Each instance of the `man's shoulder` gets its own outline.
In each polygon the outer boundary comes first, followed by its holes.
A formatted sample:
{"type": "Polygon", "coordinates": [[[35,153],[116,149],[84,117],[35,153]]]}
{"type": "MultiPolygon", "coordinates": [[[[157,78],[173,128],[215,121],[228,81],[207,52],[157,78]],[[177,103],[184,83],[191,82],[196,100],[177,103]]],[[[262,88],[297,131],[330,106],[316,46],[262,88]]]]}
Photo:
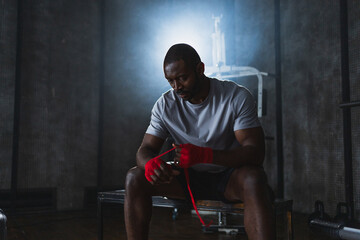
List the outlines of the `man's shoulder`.
{"type": "Polygon", "coordinates": [[[245,87],[233,81],[229,80],[221,80],[214,78],[213,77],[212,81],[216,90],[227,94],[232,94],[230,93],[236,94],[240,94],[238,93],[249,91],[245,87]]]}
{"type": "Polygon", "coordinates": [[[155,104],[156,107],[157,105],[157,108],[164,108],[164,106],[169,104],[170,103],[175,101],[176,100],[172,89],[169,89],[169,90],[163,93],[158,99],[155,104]]]}
{"type": "Polygon", "coordinates": [[[167,100],[174,100],[174,93],[173,89],[170,89],[168,90],[162,94],[161,98],[163,98],[167,100]]]}

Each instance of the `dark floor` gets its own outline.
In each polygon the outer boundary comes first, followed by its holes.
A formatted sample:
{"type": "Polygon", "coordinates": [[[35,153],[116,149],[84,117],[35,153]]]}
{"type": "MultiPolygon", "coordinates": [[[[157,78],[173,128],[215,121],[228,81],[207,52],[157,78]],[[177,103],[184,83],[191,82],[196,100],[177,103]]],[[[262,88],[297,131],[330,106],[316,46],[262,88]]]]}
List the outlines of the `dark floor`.
{"type": "MultiPolygon", "coordinates": [[[[83,240],[81,239],[93,240],[97,239],[97,223],[96,208],[82,211],[29,213],[7,214],[8,220],[7,224],[8,230],[8,240],[83,240]]],[[[188,212],[180,212],[177,220],[173,221],[171,217],[171,210],[162,208],[154,208],[150,234],[150,240],[166,240],[171,239],[184,240],[192,239],[209,240],[248,239],[243,235],[228,235],[224,233],[220,233],[206,234],[202,232],[200,223],[197,217],[188,212]]],[[[104,207],[104,240],[126,239],[124,227],[123,214],[122,208],[109,205],[104,207]]],[[[324,240],[329,238],[323,236],[313,235],[307,226],[307,216],[303,214],[295,214],[293,219],[294,221],[294,240],[324,240]]],[[[277,227],[278,235],[278,239],[284,239],[281,235],[283,228],[280,218],[277,227]]],[[[206,223],[210,219],[215,218],[215,216],[205,216],[206,223]]],[[[238,217],[232,216],[230,220],[235,221],[238,217]]]]}

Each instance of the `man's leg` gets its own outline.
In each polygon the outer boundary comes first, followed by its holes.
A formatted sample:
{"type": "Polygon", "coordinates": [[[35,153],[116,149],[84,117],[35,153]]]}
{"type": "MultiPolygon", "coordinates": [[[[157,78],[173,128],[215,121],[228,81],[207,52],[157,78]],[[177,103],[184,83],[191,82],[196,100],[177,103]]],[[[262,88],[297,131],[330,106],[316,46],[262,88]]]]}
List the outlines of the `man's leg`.
{"type": "Polygon", "coordinates": [[[275,240],[276,233],[273,207],[268,188],[266,175],[262,168],[255,166],[245,166],[241,168],[235,169],[229,179],[224,195],[227,200],[240,200],[244,202],[245,209],[244,218],[245,230],[250,240],[275,240]]]}
{"type": "Polygon", "coordinates": [[[125,185],[126,192],[124,208],[127,237],[128,240],[148,240],[149,226],[152,213],[152,196],[159,195],[176,198],[185,199],[185,195],[180,184],[175,178],[168,184],[151,185],[146,179],[144,171],[136,166],[128,171],[126,178],[125,185]]]}

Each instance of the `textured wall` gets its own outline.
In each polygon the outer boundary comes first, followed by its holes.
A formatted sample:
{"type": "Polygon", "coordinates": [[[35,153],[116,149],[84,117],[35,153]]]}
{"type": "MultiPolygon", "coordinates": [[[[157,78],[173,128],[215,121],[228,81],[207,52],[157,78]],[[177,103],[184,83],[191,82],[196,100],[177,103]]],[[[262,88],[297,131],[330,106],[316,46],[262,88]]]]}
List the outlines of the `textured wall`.
{"type": "MultiPolygon", "coordinates": [[[[82,206],[83,202],[84,186],[96,186],[96,178],[98,101],[99,29],[98,3],[94,1],[29,1],[24,1],[22,21],[23,25],[21,53],[21,86],[20,133],[18,171],[18,189],[44,188],[48,187],[57,188],[57,204],[59,209],[78,208],[82,206]]],[[[9,68],[5,79],[7,85],[3,85],[3,80],[1,80],[2,92],[1,98],[2,110],[5,103],[10,110],[5,107],[6,126],[12,126],[12,113],[14,76],[12,70],[14,66],[12,45],[13,38],[11,32],[17,21],[9,20],[1,23],[9,33],[8,39],[2,38],[2,44],[8,44],[7,54],[9,57],[5,63],[9,68]]],[[[4,13],[13,16],[13,10],[5,8],[4,13]]],[[[3,53],[0,59],[3,61],[3,53]]]]}
{"type": "MultiPolygon", "coordinates": [[[[239,66],[249,66],[257,68],[260,71],[275,74],[275,68],[274,23],[274,8],[273,1],[253,0],[251,1],[235,1],[235,37],[236,64],[239,66]]],[[[269,183],[276,193],[277,177],[277,166],[276,143],[275,139],[276,135],[275,112],[275,79],[271,77],[263,77],[263,87],[267,94],[265,98],[266,106],[266,114],[260,119],[266,136],[266,157],[264,162],[264,166],[267,173],[269,183]]],[[[235,80],[239,83],[249,88],[253,93],[257,100],[257,77],[250,78],[242,78],[235,80]]]]}
{"type": "Polygon", "coordinates": [[[149,71],[148,66],[153,61],[150,56],[150,49],[146,48],[146,41],[151,37],[146,25],[142,20],[145,14],[141,1],[119,1],[111,0],[106,2],[106,25],[105,78],[104,132],[103,183],[106,186],[124,186],[125,175],[129,168],[135,165],[135,154],[141,142],[147,124],[149,119],[151,107],[157,98],[154,97],[156,90],[152,86],[151,81],[160,75],[153,74],[149,71]],[[144,58],[148,64],[144,67],[144,58]]]}
{"type": "MultiPolygon", "coordinates": [[[[333,216],[337,202],[345,200],[344,179],[342,112],[338,106],[341,101],[340,39],[339,2],[335,1],[281,1],[281,27],[283,124],[285,173],[285,197],[294,199],[294,207],[296,211],[312,213],[315,200],[319,199],[324,201],[327,211],[333,216]]],[[[263,71],[273,73],[275,65],[274,58],[274,2],[259,0],[257,1],[236,1],[236,40],[237,64],[242,65],[250,65],[263,71]]],[[[267,152],[265,166],[271,186],[276,190],[276,174],[275,97],[274,80],[270,78],[265,78],[264,86],[267,91],[267,115],[261,119],[266,135],[270,137],[275,137],[275,141],[267,140],[267,152]]],[[[351,95],[352,100],[359,100],[359,37],[360,32],[359,1],[349,1],[349,36],[351,95]]],[[[357,215],[359,219],[360,166],[359,159],[359,109],[352,109],[354,181],[354,192],[357,215]]],[[[252,79],[243,81],[246,86],[254,87],[252,79]]]]}
{"type": "Polygon", "coordinates": [[[0,189],[9,189],[11,182],[12,145],[14,105],[14,88],[16,52],[16,30],[17,6],[16,1],[1,1],[0,4],[0,76],[0,150],[0,189]]]}
{"type": "Polygon", "coordinates": [[[282,1],[281,9],[282,13],[282,59],[283,95],[284,146],[285,166],[285,196],[294,199],[295,210],[306,212],[312,211],[315,200],[319,199],[323,201],[329,213],[334,214],[337,201],[345,201],[344,190],[344,175],[342,125],[342,111],[338,106],[341,101],[340,40],[339,9],[339,1],[302,1],[294,2],[282,1]]]}

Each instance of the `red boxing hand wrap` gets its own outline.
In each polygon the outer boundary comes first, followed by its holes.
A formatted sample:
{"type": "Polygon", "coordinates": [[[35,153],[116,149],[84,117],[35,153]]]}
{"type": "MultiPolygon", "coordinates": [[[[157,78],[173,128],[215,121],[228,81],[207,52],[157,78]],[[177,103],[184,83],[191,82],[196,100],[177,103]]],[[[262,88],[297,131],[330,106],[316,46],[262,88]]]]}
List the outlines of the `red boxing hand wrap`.
{"type": "Polygon", "coordinates": [[[166,166],[164,167],[171,167],[159,158],[153,158],[148,161],[145,166],[145,175],[146,179],[150,182],[153,182],[153,178],[152,180],[151,175],[156,175],[155,172],[156,169],[160,169],[160,165],[163,164],[166,166]]]}
{"type": "Polygon", "coordinates": [[[201,147],[193,145],[188,143],[189,144],[182,144],[178,146],[181,148],[180,154],[181,153],[179,166],[183,168],[188,168],[196,164],[203,163],[212,163],[213,161],[213,152],[211,148],[205,147],[201,147]]]}
{"type": "Polygon", "coordinates": [[[171,169],[170,165],[169,165],[161,160],[160,157],[161,157],[166,154],[174,150],[175,148],[175,147],[165,152],[154,158],[149,160],[145,165],[145,175],[146,179],[150,182],[154,181],[153,180],[151,177],[151,175],[155,175],[155,169],[160,169],[160,166],[163,162],[165,166],[166,167],[170,169],[171,169]]]}
{"type": "MultiPolygon", "coordinates": [[[[145,175],[146,179],[150,182],[154,181],[153,180],[150,175],[155,175],[155,169],[159,169],[161,164],[164,163],[166,167],[171,169],[170,165],[169,165],[161,160],[160,157],[174,150],[176,148],[174,147],[166,152],[154,158],[149,160],[145,165],[145,175]]],[[[198,147],[194,145],[188,144],[179,145],[187,150],[184,151],[189,154],[184,154],[184,158],[187,158],[189,163],[190,155],[189,153],[190,151],[189,149],[197,149],[195,152],[207,152],[204,154],[200,154],[203,158],[205,155],[206,162],[211,163],[212,161],[213,156],[212,149],[208,148],[204,148],[198,147]]],[[[201,217],[196,206],[195,201],[192,194],[190,186],[189,174],[187,168],[183,167],[186,179],[188,189],[192,202],[194,208],[200,220],[200,221],[206,228],[210,226],[211,222],[205,225],[205,223],[201,217]]],[[[181,151],[182,155],[183,153],[183,148],[181,151]]],[[[195,150],[191,151],[191,152],[194,153],[194,151],[195,150]]],[[[180,160],[181,162],[181,157],[180,160]]]]}

